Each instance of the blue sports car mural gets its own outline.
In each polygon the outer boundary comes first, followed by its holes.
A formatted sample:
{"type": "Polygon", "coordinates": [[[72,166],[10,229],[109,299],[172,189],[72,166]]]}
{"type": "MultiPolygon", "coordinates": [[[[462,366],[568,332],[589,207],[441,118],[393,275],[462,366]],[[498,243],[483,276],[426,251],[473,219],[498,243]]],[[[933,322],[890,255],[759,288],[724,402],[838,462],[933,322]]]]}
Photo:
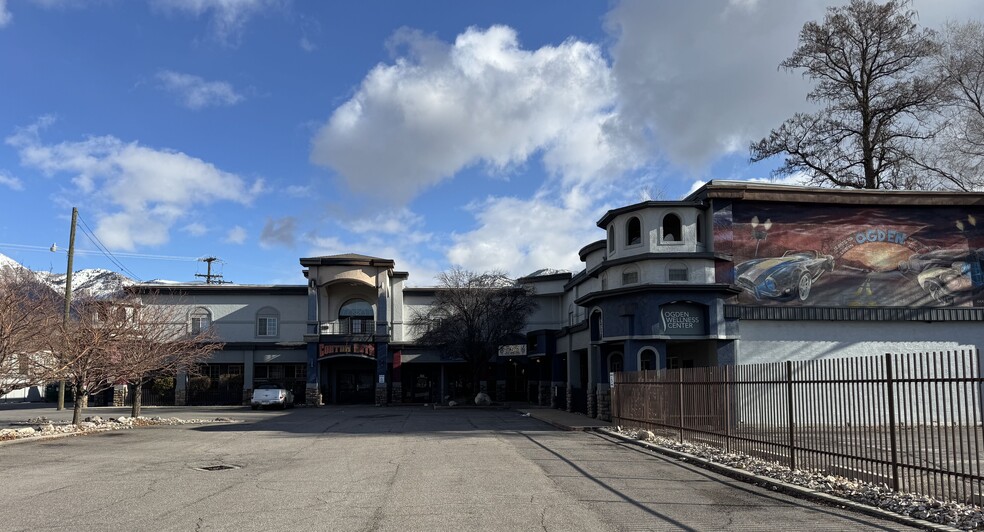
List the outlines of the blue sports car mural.
{"type": "Polygon", "coordinates": [[[787,251],[780,257],[751,259],[735,266],[736,285],[759,300],[764,299],[785,300],[798,299],[803,302],[809,297],[812,285],[825,272],[833,271],[834,259],[831,255],[823,255],[816,251],[787,251]]]}

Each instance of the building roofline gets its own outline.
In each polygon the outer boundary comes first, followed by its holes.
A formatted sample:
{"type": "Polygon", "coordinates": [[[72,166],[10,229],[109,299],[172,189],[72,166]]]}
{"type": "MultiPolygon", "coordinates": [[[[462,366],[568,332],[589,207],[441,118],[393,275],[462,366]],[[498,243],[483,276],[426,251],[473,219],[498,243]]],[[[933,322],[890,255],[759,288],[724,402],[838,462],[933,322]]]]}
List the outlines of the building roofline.
{"type": "Polygon", "coordinates": [[[386,259],[357,254],[345,254],[341,255],[323,256],[318,257],[300,258],[300,264],[307,267],[316,266],[364,266],[390,268],[395,268],[395,261],[391,259],[386,259]]]}
{"type": "Polygon", "coordinates": [[[700,202],[707,199],[728,199],[732,200],[838,204],[859,205],[900,205],[925,206],[984,205],[984,193],[978,192],[948,191],[838,189],[781,184],[718,180],[713,180],[686,197],[683,202],[700,202]]]}
{"type": "Polygon", "coordinates": [[[170,295],[191,294],[235,294],[239,293],[246,294],[298,295],[307,295],[307,285],[249,285],[227,284],[216,285],[200,284],[135,284],[123,289],[129,293],[143,295],[157,293],[170,295]]]}
{"type": "Polygon", "coordinates": [[[586,260],[587,255],[594,251],[601,250],[605,250],[606,241],[605,239],[601,239],[586,245],[579,250],[579,257],[582,262],[586,260]]]}
{"type": "Polygon", "coordinates": [[[690,207],[703,208],[707,206],[699,201],[692,200],[688,198],[677,201],[646,201],[609,210],[598,220],[597,225],[602,228],[607,227],[617,216],[628,213],[649,208],[666,207],[676,208],[681,207],[690,207]]]}

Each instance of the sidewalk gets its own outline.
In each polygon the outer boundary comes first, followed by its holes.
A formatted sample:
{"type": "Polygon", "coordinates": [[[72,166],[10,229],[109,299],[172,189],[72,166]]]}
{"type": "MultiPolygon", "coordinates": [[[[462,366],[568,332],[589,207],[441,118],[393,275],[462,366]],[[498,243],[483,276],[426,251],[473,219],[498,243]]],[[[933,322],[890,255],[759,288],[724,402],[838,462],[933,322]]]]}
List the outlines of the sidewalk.
{"type": "Polygon", "coordinates": [[[545,422],[561,430],[576,430],[580,431],[612,426],[611,423],[598,419],[591,418],[579,413],[573,413],[553,408],[514,404],[510,406],[517,411],[527,414],[531,417],[545,422]]]}

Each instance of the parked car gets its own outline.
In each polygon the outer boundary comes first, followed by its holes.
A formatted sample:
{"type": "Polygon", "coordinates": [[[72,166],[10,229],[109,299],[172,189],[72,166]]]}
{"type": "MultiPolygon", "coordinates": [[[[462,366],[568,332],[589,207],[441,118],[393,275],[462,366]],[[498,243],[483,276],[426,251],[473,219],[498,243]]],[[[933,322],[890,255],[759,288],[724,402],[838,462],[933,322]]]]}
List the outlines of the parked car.
{"type": "Polygon", "coordinates": [[[810,294],[812,285],[824,272],[832,271],[834,267],[834,257],[811,251],[787,251],[780,257],[762,258],[749,260],[736,265],[736,284],[745,291],[751,294],[758,300],[762,299],[789,300],[796,298],[804,302],[810,294]]]}
{"type": "Polygon", "coordinates": [[[294,405],[294,394],[289,390],[279,385],[272,383],[265,383],[258,386],[253,392],[251,400],[251,408],[255,410],[262,406],[278,406],[281,408],[292,408],[294,405]]]}

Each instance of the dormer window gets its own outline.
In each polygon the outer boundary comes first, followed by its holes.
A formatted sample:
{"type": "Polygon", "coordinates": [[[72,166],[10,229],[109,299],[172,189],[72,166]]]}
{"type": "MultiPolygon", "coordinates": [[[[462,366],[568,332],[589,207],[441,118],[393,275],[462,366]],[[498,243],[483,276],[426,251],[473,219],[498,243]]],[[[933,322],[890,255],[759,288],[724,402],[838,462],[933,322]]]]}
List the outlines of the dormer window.
{"type": "Polygon", "coordinates": [[[661,228],[662,238],[662,242],[682,242],[682,224],[678,215],[671,213],[664,215],[661,228]]]}
{"type": "Polygon", "coordinates": [[[626,245],[629,246],[641,244],[642,229],[641,228],[641,221],[636,217],[631,217],[626,224],[626,245]]]}

